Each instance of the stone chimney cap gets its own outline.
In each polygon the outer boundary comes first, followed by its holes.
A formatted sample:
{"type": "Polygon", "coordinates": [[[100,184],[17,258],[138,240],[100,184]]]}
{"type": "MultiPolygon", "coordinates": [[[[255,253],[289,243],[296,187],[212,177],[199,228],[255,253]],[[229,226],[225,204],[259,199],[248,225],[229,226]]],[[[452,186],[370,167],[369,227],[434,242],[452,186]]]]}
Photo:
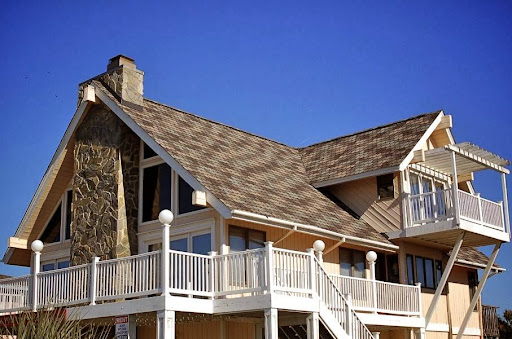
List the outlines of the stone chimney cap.
{"type": "Polygon", "coordinates": [[[123,66],[135,69],[136,67],[133,59],[124,55],[120,54],[116,56],[110,59],[109,58],[109,62],[107,66],[107,71],[109,71],[117,67],[122,66],[123,66]]]}

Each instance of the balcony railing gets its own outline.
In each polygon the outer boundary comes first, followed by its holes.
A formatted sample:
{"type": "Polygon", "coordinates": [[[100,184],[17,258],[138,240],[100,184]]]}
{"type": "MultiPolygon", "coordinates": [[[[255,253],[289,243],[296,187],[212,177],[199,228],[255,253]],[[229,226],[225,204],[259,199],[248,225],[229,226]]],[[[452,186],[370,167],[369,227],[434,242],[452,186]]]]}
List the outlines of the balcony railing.
{"type": "Polygon", "coordinates": [[[412,315],[421,316],[421,290],[420,286],[414,286],[398,284],[374,280],[335,275],[330,276],[343,294],[350,294],[354,310],[359,311],[383,313],[401,315],[412,315]]]}
{"type": "Polygon", "coordinates": [[[407,196],[407,202],[409,217],[408,227],[415,226],[437,222],[455,218],[458,210],[459,218],[501,231],[505,231],[504,224],[503,204],[500,202],[495,202],[482,198],[477,194],[474,195],[460,190],[457,191],[458,206],[456,205],[453,193],[453,189],[445,189],[421,194],[407,196]]]}

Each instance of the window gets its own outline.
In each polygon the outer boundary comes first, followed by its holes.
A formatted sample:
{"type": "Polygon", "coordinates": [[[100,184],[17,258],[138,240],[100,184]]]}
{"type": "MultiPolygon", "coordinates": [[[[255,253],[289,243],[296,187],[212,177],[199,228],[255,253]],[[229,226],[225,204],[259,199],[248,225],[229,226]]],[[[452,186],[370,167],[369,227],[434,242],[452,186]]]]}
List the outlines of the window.
{"type": "Polygon", "coordinates": [[[192,204],[192,194],[194,190],[185,180],[179,177],[178,182],[178,214],[182,214],[200,210],[206,207],[203,206],[197,206],[192,204]]]}
{"type": "MultiPolygon", "coordinates": [[[[207,255],[211,250],[211,233],[189,233],[171,238],[170,245],[170,249],[176,251],[189,252],[199,254],[207,255]]],[[[148,245],[148,252],[154,251],[162,249],[161,243],[156,243],[148,245]]]]}
{"type": "Polygon", "coordinates": [[[142,222],[157,220],[159,212],[164,209],[171,209],[171,194],[172,190],[171,175],[171,169],[166,163],[149,167],[143,169],[142,210],[142,222]]]}
{"type": "MultiPolygon", "coordinates": [[[[387,281],[390,282],[395,283],[399,283],[400,279],[399,274],[400,274],[399,267],[398,255],[388,255],[386,256],[387,264],[387,281]]],[[[377,261],[379,260],[378,258],[377,261]]]]}
{"type": "Polygon", "coordinates": [[[377,191],[379,198],[379,199],[383,199],[394,198],[393,174],[391,173],[392,174],[380,175],[382,176],[377,176],[377,191]]]}
{"type": "Polygon", "coordinates": [[[255,230],[234,226],[229,226],[229,243],[231,251],[242,251],[264,247],[264,244],[266,240],[266,233],[262,231],[255,230]]]}
{"type": "Polygon", "coordinates": [[[143,159],[147,159],[158,156],[157,155],[156,152],[153,151],[147,144],[143,143],[143,159]]]}
{"type": "Polygon", "coordinates": [[[46,262],[41,265],[41,271],[45,272],[57,269],[61,269],[70,267],[70,261],[68,260],[51,260],[53,261],[46,262]]]}
{"type": "Polygon", "coordinates": [[[413,212],[413,220],[427,220],[442,217],[448,215],[447,204],[448,206],[447,200],[450,196],[446,196],[444,191],[446,184],[438,179],[421,174],[410,172],[410,187],[412,196],[427,193],[433,193],[431,194],[424,195],[420,198],[415,198],[412,203],[413,212]]]}
{"type": "Polygon", "coordinates": [[[431,259],[418,256],[406,255],[407,269],[407,274],[408,284],[413,285],[411,284],[421,283],[421,287],[433,289],[436,288],[441,278],[442,274],[442,262],[438,260],[431,259]]]}
{"type": "Polygon", "coordinates": [[[340,263],[341,275],[361,278],[365,278],[365,252],[361,251],[344,248],[340,248],[340,263]]]}
{"type": "Polygon", "coordinates": [[[478,284],[478,275],[476,271],[468,271],[468,277],[469,293],[470,299],[471,301],[474,295],[475,295],[478,284]]]}
{"type": "Polygon", "coordinates": [[[72,213],[71,209],[72,197],[72,190],[68,190],[62,197],[60,202],[56,209],[49,220],[43,232],[38,239],[45,243],[55,243],[60,242],[64,240],[69,240],[71,237],[71,227],[72,213]],[[62,206],[67,206],[63,212],[62,206]],[[64,235],[64,239],[62,238],[64,235]]]}

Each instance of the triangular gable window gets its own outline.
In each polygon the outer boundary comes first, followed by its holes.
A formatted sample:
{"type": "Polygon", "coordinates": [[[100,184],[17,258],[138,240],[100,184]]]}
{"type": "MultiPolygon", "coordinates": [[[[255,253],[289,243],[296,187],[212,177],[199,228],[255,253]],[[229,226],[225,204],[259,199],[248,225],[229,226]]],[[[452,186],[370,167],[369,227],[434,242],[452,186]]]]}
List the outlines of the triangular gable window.
{"type": "Polygon", "coordinates": [[[49,220],[42,234],[39,238],[43,243],[53,243],[60,242],[63,240],[69,240],[71,236],[70,223],[71,225],[71,212],[72,194],[72,190],[68,190],[62,197],[61,201],[58,206],[49,220]],[[65,212],[62,210],[62,206],[66,206],[65,212]],[[64,234],[64,239],[61,238],[64,234]]]}
{"type": "Polygon", "coordinates": [[[60,241],[61,232],[61,220],[62,216],[61,205],[60,203],[59,206],[55,211],[53,215],[49,221],[44,231],[39,240],[40,240],[44,243],[52,243],[60,241]]]}

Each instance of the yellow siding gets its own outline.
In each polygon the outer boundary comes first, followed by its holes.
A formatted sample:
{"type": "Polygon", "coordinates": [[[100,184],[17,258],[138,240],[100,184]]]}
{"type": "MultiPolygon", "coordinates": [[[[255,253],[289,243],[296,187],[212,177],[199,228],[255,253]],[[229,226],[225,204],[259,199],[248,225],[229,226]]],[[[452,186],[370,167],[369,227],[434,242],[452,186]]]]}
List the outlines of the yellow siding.
{"type": "Polygon", "coordinates": [[[400,229],[401,225],[401,207],[399,196],[400,189],[399,184],[399,175],[395,174],[394,182],[395,188],[395,198],[379,200],[377,192],[377,181],[376,177],[367,178],[337,185],[332,189],[332,193],[365,221],[372,226],[379,232],[386,232],[400,229]]]}

